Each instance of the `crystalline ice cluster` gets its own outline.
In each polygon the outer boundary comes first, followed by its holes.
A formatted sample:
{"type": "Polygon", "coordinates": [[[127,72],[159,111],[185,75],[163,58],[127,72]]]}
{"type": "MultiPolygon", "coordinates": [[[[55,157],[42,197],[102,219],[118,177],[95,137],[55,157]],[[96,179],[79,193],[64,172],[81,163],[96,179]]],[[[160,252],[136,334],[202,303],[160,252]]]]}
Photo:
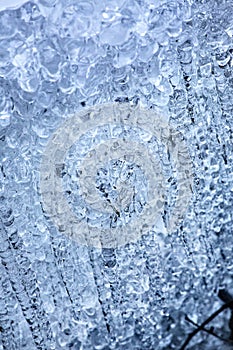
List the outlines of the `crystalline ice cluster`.
{"type": "MultiPolygon", "coordinates": [[[[233,125],[233,8],[231,0],[84,0],[48,0],[24,1],[16,0],[0,6],[0,260],[0,350],[115,350],[159,350],[180,349],[188,334],[195,328],[185,320],[185,314],[198,325],[223,304],[217,296],[219,288],[233,292],[233,237],[232,233],[233,185],[232,129],[233,125]],[[139,240],[112,248],[87,246],[79,244],[58,228],[43,208],[40,187],[41,164],[46,147],[59,128],[72,116],[86,109],[106,103],[115,103],[119,105],[140,106],[162,116],[167,123],[182,136],[188,150],[192,164],[192,198],[182,222],[169,234],[160,228],[144,230],[139,240]]],[[[112,159],[99,165],[91,180],[101,201],[115,207],[116,216],[115,225],[121,226],[141,216],[150,194],[148,187],[149,162],[144,161],[144,170],[132,159],[112,159]]],[[[97,144],[106,142],[113,133],[122,133],[118,126],[102,124],[84,134],[69,149],[64,167],[57,167],[67,200],[77,216],[97,227],[109,227],[109,215],[104,216],[83,199],[79,179],[79,165],[83,156],[97,144]]],[[[122,140],[144,138],[146,147],[158,157],[165,181],[164,217],[169,216],[178,199],[179,174],[174,173],[171,154],[156,140],[135,128],[124,128],[122,140]]],[[[204,332],[198,332],[187,347],[194,350],[224,348],[222,341],[204,332]]],[[[227,310],[210,323],[217,334],[229,337],[228,321],[231,313],[227,310]]],[[[88,181],[85,177],[82,187],[89,191],[88,181]]]]}

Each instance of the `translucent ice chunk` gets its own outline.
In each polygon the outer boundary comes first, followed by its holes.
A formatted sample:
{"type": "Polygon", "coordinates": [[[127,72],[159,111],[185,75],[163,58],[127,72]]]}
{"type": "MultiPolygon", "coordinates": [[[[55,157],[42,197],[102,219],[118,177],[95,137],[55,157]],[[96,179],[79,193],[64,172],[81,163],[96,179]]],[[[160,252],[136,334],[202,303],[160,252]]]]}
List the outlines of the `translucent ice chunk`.
{"type": "Polygon", "coordinates": [[[10,38],[11,37],[16,33],[17,27],[17,18],[14,11],[10,12],[0,12],[0,39],[10,38]]]}
{"type": "Polygon", "coordinates": [[[100,34],[100,40],[103,44],[114,45],[121,45],[126,41],[128,40],[129,36],[129,32],[130,28],[122,23],[123,22],[120,22],[113,24],[103,29],[103,30],[100,34]]]}
{"type": "Polygon", "coordinates": [[[30,0],[2,0],[0,3],[0,11],[4,11],[2,10],[17,8],[25,3],[29,1],[30,0]]]}

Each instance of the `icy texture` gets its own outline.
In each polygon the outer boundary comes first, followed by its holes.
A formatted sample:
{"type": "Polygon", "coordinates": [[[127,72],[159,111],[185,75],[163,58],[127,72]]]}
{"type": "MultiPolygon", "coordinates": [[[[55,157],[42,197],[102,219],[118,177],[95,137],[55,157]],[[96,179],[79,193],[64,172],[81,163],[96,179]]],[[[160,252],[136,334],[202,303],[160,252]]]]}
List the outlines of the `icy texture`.
{"type": "MultiPolygon", "coordinates": [[[[156,350],[179,349],[193,327],[183,319],[185,314],[199,324],[222,304],[216,296],[219,287],[232,290],[233,247],[232,224],[233,190],[232,161],[233,87],[233,10],[231,0],[173,1],[127,0],[105,1],[40,0],[29,2],[18,8],[0,12],[0,228],[0,349],[14,350],[55,349],[95,350],[120,349],[156,350]],[[72,115],[87,107],[114,101],[149,108],[164,116],[171,125],[183,135],[193,163],[194,189],[192,201],[182,225],[169,235],[156,231],[145,232],[138,241],[119,248],[100,249],[81,246],[59,231],[42,208],[39,186],[39,176],[41,160],[51,135],[72,115]]],[[[162,168],[167,179],[166,187],[172,189],[167,206],[168,212],[176,201],[177,182],[175,175],[168,177],[171,170],[170,159],[155,141],[154,149],[163,161],[162,168]]],[[[189,346],[193,349],[223,349],[221,341],[200,332],[189,346]]],[[[229,335],[227,324],[230,314],[226,312],[213,322],[216,333],[229,335]]],[[[142,184],[147,183],[147,177],[130,162],[126,166],[133,166],[133,176],[139,176],[142,184]]],[[[67,157],[66,167],[72,169],[72,148],[67,157]]],[[[104,129],[96,133],[100,140],[106,140],[104,129]]],[[[111,173],[114,164],[106,162],[104,166],[111,173]]],[[[89,149],[88,140],[81,139],[84,148],[89,149]]],[[[146,195],[146,185],[139,189],[146,195]]],[[[95,173],[97,186],[100,178],[95,173]]],[[[63,186],[73,186],[72,181],[63,186]]],[[[107,178],[101,175],[102,183],[107,178]]],[[[109,190],[110,197],[115,195],[109,190]]]]}
{"type": "MultiPolygon", "coordinates": [[[[168,234],[176,230],[186,212],[192,195],[193,179],[191,162],[188,151],[182,136],[167,123],[166,119],[154,111],[141,108],[124,103],[98,105],[72,117],[67,119],[55,132],[51,137],[45,149],[40,168],[40,190],[43,208],[59,231],[75,239],[76,243],[105,248],[115,248],[136,240],[144,233],[152,230],[168,234]],[[142,169],[145,173],[148,190],[148,198],[139,214],[138,210],[141,206],[140,191],[137,196],[136,182],[127,184],[128,173],[123,173],[123,178],[116,187],[117,201],[112,201],[104,189],[105,185],[100,181],[99,185],[105,193],[105,199],[101,198],[95,182],[95,177],[101,167],[109,162],[118,160],[122,162],[130,162],[142,169]],[[69,156],[70,167],[66,169],[66,156],[70,149],[74,148],[69,156]],[[172,186],[166,183],[175,182],[175,193],[172,194],[172,186]],[[175,203],[170,202],[171,197],[175,197],[175,203]],[[64,189],[68,197],[68,202],[64,195],[64,189]],[[64,177],[66,186],[62,185],[64,177]],[[160,160],[160,151],[162,155],[160,160]]],[[[115,185],[110,183],[110,187],[115,185]]]]}

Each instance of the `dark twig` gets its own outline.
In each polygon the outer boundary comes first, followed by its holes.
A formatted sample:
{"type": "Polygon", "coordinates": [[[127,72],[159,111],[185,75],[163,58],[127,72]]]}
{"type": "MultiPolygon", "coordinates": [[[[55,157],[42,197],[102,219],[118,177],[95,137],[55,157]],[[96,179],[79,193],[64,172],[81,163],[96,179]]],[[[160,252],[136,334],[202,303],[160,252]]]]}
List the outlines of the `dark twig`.
{"type": "MultiPolygon", "coordinates": [[[[218,296],[222,301],[226,303],[230,302],[233,298],[231,294],[227,291],[224,289],[220,289],[222,290],[219,290],[218,296]]],[[[233,340],[233,307],[229,308],[231,309],[231,316],[228,324],[231,331],[231,334],[230,339],[233,340]]]]}
{"type": "MultiPolygon", "coordinates": [[[[233,341],[230,339],[225,338],[220,336],[214,332],[210,327],[210,329],[208,328],[203,328],[203,332],[204,331],[209,334],[221,340],[222,341],[229,343],[233,343],[233,341]]],[[[193,325],[197,327],[201,327],[198,324],[193,321],[186,315],[185,319],[193,325]]]]}
{"type": "MultiPolygon", "coordinates": [[[[218,293],[218,297],[225,303],[228,303],[232,301],[233,299],[232,295],[229,292],[224,289],[220,289],[218,293]]],[[[233,305],[232,307],[228,307],[232,310],[233,310],[233,305]]]]}
{"type": "Polygon", "coordinates": [[[181,347],[180,350],[185,350],[186,347],[195,335],[199,332],[204,330],[205,326],[215,318],[222,312],[226,309],[229,308],[233,308],[233,300],[232,300],[227,303],[223,305],[208,318],[199,326],[192,332],[190,333],[185,341],[181,347]]]}

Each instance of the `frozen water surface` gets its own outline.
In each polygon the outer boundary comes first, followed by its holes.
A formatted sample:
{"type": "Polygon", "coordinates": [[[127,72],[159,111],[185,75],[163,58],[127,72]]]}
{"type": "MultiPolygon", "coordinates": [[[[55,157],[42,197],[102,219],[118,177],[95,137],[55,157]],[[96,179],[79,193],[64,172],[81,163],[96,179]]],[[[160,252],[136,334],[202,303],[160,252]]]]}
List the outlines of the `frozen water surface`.
{"type": "MultiPolygon", "coordinates": [[[[186,338],[196,327],[185,319],[185,315],[199,325],[233,295],[233,241],[232,228],[233,182],[232,162],[233,90],[233,10],[232,0],[114,0],[108,1],[44,0],[32,1],[0,1],[0,280],[0,350],[47,350],[51,349],[110,350],[224,349],[230,349],[233,345],[201,330],[182,348],[186,338]],[[83,235],[100,235],[99,244],[86,244],[75,238],[83,235]],[[50,199],[51,211],[41,195],[41,177],[47,185],[45,197],[50,199]],[[121,234],[120,244],[109,243],[118,230],[121,234]],[[169,223],[174,216],[176,225],[169,231],[169,223]],[[74,217],[80,226],[69,227],[74,217]]],[[[232,330],[228,326],[232,310],[227,309],[205,326],[221,337],[229,339],[232,330]]]]}

